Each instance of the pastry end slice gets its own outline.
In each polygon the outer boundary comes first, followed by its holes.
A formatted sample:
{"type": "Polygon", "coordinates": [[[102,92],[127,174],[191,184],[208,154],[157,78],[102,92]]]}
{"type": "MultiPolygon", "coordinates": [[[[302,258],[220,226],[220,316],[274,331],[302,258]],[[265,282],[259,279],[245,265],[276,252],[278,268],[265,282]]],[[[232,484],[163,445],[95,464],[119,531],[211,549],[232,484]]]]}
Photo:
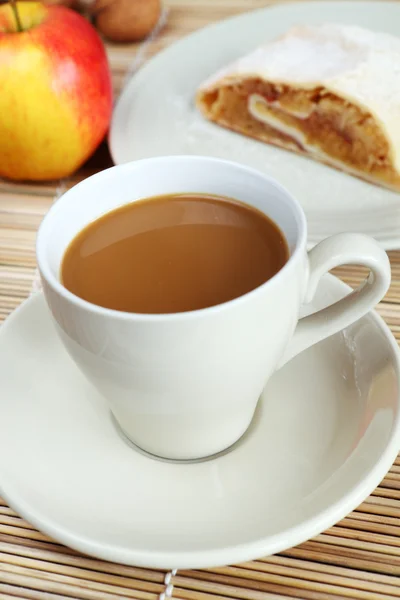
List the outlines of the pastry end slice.
{"type": "Polygon", "coordinates": [[[327,24],[292,28],[282,37],[258,49],[219,72],[200,86],[196,96],[196,105],[206,118],[220,125],[261,141],[303,154],[371,182],[400,191],[400,40],[391,35],[375,33],[358,27],[327,24]]]}

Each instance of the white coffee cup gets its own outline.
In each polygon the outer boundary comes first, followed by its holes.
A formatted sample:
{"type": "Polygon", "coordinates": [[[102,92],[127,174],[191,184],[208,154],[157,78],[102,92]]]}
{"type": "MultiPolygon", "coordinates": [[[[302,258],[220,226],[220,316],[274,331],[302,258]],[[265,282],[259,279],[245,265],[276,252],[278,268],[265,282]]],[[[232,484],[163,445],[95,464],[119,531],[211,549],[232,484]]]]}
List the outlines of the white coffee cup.
{"type": "Polygon", "coordinates": [[[37,258],[46,299],[62,340],[79,368],[108,401],[113,415],[126,436],[142,449],[157,456],[173,459],[196,459],[220,452],[238,440],[249,426],[262,390],[274,371],[299,352],[346,327],[367,313],[384,295],[390,283],[390,267],[387,255],[373,239],[357,234],[342,234],[326,239],[306,254],[307,230],[305,216],[298,202],[276,181],[250,168],[214,158],[189,156],[172,156],[148,159],[114,167],[88,178],[65,193],[49,211],[40,228],[37,241],[37,258]],[[278,224],[285,236],[290,249],[290,258],[283,268],[271,279],[253,291],[226,303],[197,311],[173,314],[139,314],[120,312],[96,306],[70,293],[60,282],[60,266],[66,248],[79,231],[96,218],[117,207],[143,198],[176,192],[199,192],[235,198],[261,210],[278,224]],[[311,301],[322,275],[334,267],[345,264],[358,264],[370,268],[370,275],[358,289],[339,302],[315,314],[298,320],[300,306],[311,301]]]}

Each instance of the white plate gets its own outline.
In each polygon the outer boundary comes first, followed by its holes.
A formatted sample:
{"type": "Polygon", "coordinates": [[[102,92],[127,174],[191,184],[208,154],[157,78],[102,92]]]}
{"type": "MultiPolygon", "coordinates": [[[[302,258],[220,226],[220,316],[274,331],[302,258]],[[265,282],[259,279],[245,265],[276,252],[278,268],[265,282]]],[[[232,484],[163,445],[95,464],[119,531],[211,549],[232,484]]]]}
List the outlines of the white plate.
{"type": "Polygon", "coordinates": [[[275,177],[300,200],[308,218],[310,246],[329,235],[344,231],[357,231],[372,235],[387,249],[400,248],[400,195],[364,182],[306,158],[250,139],[207,122],[199,115],[193,104],[194,94],[199,84],[220,67],[249,51],[261,43],[274,38],[293,24],[332,21],[359,25],[400,36],[400,3],[380,1],[376,2],[318,2],[291,4],[250,12],[205,28],[180,41],[161,53],[148,63],[132,78],[122,94],[114,113],[109,140],[112,157],[117,164],[141,158],[160,155],[187,154],[210,155],[230,159],[252,166],[275,177]]]}
{"type": "MultiPolygon", "coordinates": [[[[294,359],[270,380],[250,430],[229,454],[198,464],[172,464],[151,459],[130,448],[116,434],[104,401],[84,379],[60,343],[41,294],[21,305],[0,330],[0,493],[26,519],[57,540],[87,554],[122,563],[159,568],[200,568],[249,560],[296,545],[337,522],[358,505],[377,486],[395,458],[400,445],[399,402],[399,360],[397,346],[388,328],[376,314],[370,314],[342,334],[333,337],[294,359]]],[[[328,275],[321,285],[314,307],[321,307],[343,296],[349,288],[328,275]]]]}

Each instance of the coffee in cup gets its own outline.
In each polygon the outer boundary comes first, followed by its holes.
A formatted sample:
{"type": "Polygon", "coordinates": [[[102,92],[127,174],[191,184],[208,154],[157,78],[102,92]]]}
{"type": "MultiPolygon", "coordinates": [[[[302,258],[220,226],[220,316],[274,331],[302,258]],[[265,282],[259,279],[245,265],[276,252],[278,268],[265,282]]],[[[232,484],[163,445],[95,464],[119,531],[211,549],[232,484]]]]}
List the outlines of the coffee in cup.
{"type": "Polygon", "coordinates": [[[277,225],[262,212],[238,201],[218,196],[180,193],[131,202],[107,213],[86,226],[70,243],[63,258],[61,269],[61,281],[67,289],[84,300],[105,308],[135,313],[159,314],[176,313],[203,309],[232,300],[253,290],[267,281],[281,269],[289,258],[289,249],[283,234],[277,225]]]}

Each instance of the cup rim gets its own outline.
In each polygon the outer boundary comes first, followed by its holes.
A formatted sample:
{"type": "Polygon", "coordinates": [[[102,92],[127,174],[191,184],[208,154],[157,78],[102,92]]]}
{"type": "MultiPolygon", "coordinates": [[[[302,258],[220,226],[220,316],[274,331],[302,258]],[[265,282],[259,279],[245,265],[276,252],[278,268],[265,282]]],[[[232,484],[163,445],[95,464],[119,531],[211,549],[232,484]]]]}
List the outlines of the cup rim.
{"type": "Polygon", "coordinates": [[[172,155],[147,158],[116,165],[94,174],[78,183],[62,195],[49,209],[39,227],[36,242],[36,257],[40,276],[52,290],[60,295],[77,307],[100,315],[112,317],[122,321],[127,320],[145,321],[185,320],[206,315],[217,314],[222,311],[241,304],[262,291],[269,289],[278,283],[291,267],[301,252],[306,249],[307,235],[307,226],[305,214],[299,202],[282,184],[272,177],[253,168],[236,162],[210,156],[192,155],[172,155]],[[69,194],[89,185],[93,180],[109,176],[111,172],[119,172],[139,168],[141,164],[169,162],[169,161],[196,162],[211,162],[232,167],[253,176],[261,177],[265,182],[271,184],[286,196],[292,206],[298,228],[298,234],[293,252],[282,268],[267,281],[250,291],[231,300],[205,308],[175,313],[139,313],[116,310],[100,306],[83,299],[68,290],[53,273],[47,258],[46,247],[47,229],[52,218],[62,207],[69,194]]]}

